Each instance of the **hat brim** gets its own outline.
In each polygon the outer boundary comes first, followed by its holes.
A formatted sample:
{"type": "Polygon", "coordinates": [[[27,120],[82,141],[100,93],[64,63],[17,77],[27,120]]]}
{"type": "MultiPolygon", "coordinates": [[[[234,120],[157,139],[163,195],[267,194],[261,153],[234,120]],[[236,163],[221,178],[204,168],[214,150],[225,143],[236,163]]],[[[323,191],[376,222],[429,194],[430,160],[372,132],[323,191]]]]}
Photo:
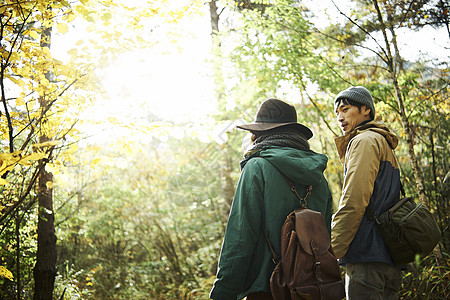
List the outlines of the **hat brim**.
{"type": "Polygon", "coordinates": [[[305,137],[308,141],[313,135],[313,134],[311,130],[307,127],[301,124],[295,122],[287,123],[271,123],[253,122],[255,123],[250,123],[241,125],[237,125],[236,128],[249,131],[254,131],[256,132],[261,131],[265,131],[279,127],[290,125],[294,125],[305,137]]]}

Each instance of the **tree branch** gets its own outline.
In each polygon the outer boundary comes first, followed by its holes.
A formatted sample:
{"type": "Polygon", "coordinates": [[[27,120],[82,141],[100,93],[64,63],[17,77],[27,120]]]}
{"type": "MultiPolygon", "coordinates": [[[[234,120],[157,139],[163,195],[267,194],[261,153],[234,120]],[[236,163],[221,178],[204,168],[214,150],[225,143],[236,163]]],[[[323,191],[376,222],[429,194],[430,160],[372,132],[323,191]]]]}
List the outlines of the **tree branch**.
{"type": "Polygon", "coordinates": [[[382,60],[388,63],[389,61],[389,57],[391,56],[387,54],[385,50],[371,34],[366,30],[354,21],[339,9],[339,8],[334,1],[335,0],[331,0],[331,1],[341,15],[342,15],[347,19],[353,24],[370,37],[378,46],[386,57],[387,58],[382,60]]]}

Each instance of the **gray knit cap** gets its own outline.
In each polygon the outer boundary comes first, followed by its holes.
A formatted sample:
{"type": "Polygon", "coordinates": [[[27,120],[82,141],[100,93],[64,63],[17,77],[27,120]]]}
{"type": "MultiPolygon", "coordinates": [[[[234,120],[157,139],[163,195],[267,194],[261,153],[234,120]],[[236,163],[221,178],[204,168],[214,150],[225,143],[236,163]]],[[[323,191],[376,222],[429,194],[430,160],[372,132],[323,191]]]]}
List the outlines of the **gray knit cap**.
{"type": "Polygon", "coordinates": [[[374,119],[375,115],[375,111],[374,102],[370,92],[364,87],[362,86],[353,86],[339,93],[334,100],[334,108],[336,112],[338,100],[343,99],[348,99],[355,102],[363,105],[369,108],[370,108],[370,116],[372,120],[374,119]]]}

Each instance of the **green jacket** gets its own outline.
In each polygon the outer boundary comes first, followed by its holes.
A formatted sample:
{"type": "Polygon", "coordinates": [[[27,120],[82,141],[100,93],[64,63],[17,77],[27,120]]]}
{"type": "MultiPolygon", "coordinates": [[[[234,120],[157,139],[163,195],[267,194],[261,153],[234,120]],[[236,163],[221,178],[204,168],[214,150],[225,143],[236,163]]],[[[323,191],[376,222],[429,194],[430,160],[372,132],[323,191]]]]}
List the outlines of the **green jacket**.
{"type": "Polygon", "coordinates": [[[332,199],[327,182],[323,174],[327,164],[327,157],[322,154],[285,147],[274,147],[256,152],[247,157],[241,162],[242,172],[238,184],[228,221],[219,261],[217,277],[210,295],[211,299],[241,299],[253,292],[270,292],[269,279],[274,266],[271,253],[262,229],[263,224],[274,250],[280,256],[280,231],[287,215],[295,209],[300,207],[298,199],[290,189],[286,180],[278,170],[282,171],[295,184],[300,197],[304,197],[307,184],[313,186],[312,193],[307,197],[308,208],[321,212],[324,216],[328,230],[331,231],[332,199]]]}

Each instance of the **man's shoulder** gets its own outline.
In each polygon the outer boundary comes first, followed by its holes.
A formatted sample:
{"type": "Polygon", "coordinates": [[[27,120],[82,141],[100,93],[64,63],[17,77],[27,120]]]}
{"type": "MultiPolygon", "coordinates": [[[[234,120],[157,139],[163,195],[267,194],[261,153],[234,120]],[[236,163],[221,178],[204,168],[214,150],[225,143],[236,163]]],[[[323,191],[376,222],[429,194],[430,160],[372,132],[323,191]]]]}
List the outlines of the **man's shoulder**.
{"type": "Polygon", "coordinates": [[[359,128],[358,135],[364,134],[359,138],[365,138],[370,140],[372,139],[378,143],[382,143],[384,145],[386,142],[394,150],[398,145],[398,138],[395,133],[394,133],[383,123],[375,121],[372,121],[359,128]]]}
{"type": "Polygon", "coordinates": [[[386,147],[394,149],[398,146],[398,139],[395,134],[394,134],[389,131],[384,130],[379,128],[369,128],[362,131],[357,135],[355,137],[355,141],[367,145],[376,145],[379,147],[386,147]]]}
{"type": "Polygon", "coordinates": [[[377,143],[381,141],[386,139],[379,133],[375,131],[368,129],[367,130],[363,130],[361,131],[351,139],[350,143],[362,144],[366,145],[372,143],[377,143]]]}

